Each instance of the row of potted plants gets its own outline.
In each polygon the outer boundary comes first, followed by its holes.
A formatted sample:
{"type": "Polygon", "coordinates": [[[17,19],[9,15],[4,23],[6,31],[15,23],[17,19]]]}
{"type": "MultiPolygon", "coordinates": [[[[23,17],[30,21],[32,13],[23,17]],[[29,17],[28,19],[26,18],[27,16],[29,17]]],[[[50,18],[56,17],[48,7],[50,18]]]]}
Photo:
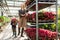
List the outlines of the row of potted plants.
{"type": "Polygon", "coordinates": [[[9,22],[10,20],[10,18],[4,16],[0,16],[0,27],[9,22]]]}
{"type": "Polygon", "coordinates": [[[39,28],[45,29],[53,31],[56,31],[56,24],[42,24],[38,26],[40,27],[39,28]]]}
{"type": "MultiPolygon", "coordinates": [[[[38,22],[54,22],[56,18],[56,14],[55,14],[52,12],[39,12],[38,15],[38,22]]],[[[28,14],[28,22],[36,22],[36,12],[35,12],[31,14],[28,14]]]]}
{"type": "MultiPolygon", "coordinates": [[[[56,31],[56,24],[39,24],[38,27],[39,28],[50,30],[52,31],[56,31]]],[[[30,26],[30,28],[36,28],[36,26],[30,26]]],[[[60,24],[59,22],[58,25],[60,24]]],[[[60,31],[60,26],[59,29],[60,31]]],[[[32,23],[31,22],[31,24],[32,24],[32,23]]]]}
{"type": "MultiPolygon", "coordinates": [[[[57,32],[53,32],[49,30],[39,28],[38,31],[38,39],[41,40],[52,40],[56,38],[57,34],[57,32]]],[[[36,40],[36,28],[27,28],[29,29],[25,30],[27,34],[31,39],[32,40],[36,40]]]]}

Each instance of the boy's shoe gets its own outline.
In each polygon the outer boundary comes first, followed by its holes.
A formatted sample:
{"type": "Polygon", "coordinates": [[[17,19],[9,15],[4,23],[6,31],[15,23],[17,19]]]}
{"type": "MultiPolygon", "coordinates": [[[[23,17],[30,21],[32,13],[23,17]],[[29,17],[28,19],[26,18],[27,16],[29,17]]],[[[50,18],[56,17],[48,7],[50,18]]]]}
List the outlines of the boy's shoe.
{"type": "Polygon", "coordinates": [[[19,33],[18,35],[20,35],[19,33]]]}
{"type": "Polygon", "coordinates": [[[17,36],[13,37],[16,38],[17,38],[17,36]]]}
{"type": "Polygon", "coordinates": [[[12,37],[14,36],[13,34],[12,37]]]}
{"type": "Polygon", "coordinates": [[[24,37],[22,34],[21,37],[24,37]]]}

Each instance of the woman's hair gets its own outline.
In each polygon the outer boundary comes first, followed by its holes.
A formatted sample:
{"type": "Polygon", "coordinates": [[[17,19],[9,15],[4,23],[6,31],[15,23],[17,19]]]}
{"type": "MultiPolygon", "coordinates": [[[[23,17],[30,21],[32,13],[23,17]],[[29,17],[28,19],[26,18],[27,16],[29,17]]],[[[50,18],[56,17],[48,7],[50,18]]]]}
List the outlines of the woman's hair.
{"type": "Polygon", "coordinates": [[[26,9],[26,4],[24,3],[25,4],[21,4],[21,9],[26,9]]]}
{"type": "Polygon", "coordinates": [[[25,9],[26,7],[26,5],[25,4],[21,4],[21,9],[25,9]]]}

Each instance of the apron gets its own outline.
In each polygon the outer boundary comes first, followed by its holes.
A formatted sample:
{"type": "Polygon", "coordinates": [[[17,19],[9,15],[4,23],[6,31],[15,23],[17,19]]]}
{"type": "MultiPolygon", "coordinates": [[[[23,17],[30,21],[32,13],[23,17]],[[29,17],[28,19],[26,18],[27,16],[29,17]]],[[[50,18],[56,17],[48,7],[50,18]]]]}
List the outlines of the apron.
{"type": "Polygon", "coordinates": [[[27,23],[27,20],[25,12],[23,10],[23,14],[21,11],[19,15],[20,19],[19,17],[19,22],[18,27],[24,27],[22,28],[26,27],[27,23]]]}

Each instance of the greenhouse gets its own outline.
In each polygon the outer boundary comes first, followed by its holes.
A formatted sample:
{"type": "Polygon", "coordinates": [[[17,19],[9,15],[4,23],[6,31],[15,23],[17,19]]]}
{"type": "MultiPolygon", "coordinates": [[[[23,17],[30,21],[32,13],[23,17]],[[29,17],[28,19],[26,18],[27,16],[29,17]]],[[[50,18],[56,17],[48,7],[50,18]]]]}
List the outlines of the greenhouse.
{"type": "Polygon", "coordinates": [[[0,40],[60,40],[60,0],[0,0],[0,40]]]}

